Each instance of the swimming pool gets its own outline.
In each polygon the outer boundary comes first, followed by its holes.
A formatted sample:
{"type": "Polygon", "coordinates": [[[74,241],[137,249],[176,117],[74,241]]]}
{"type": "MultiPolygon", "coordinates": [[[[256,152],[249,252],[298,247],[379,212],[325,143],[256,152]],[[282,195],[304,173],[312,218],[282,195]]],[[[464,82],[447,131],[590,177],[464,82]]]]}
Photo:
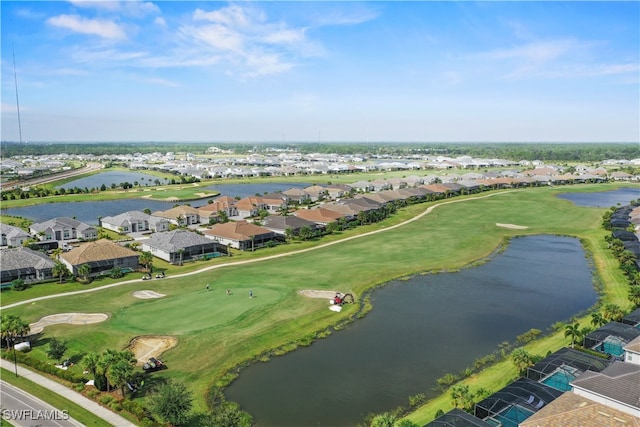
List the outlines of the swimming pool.
{"type": "Polygon", "coordinates": [[[491,417],[485,421],[497,427],[518,427],[519,424],[529,418],[529,417],[535,413],[518,405],[514,405],[509,407],[502,412],[491,417]]]}
{"type": "Polygon", "coordinates": [[[540,382],[544,384],[561,391],[568,391],[572,390],[572,386],[569,384],[577,377],[572,373],[562,369],[558,369],[540,382]]]}

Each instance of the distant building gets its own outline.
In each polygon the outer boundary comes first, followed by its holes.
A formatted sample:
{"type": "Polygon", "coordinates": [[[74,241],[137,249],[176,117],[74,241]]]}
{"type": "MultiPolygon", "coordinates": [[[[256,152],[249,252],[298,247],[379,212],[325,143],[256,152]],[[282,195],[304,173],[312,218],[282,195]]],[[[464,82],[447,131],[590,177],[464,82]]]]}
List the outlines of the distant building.
{"type": "Polygon", "coordinates": [[[153,232],[169,231],[169,220],[165,218],[154,216],[138,211],[129,211],[118,215],[105,217],[101,219],[101,226],[116,232],[126,234],[130,233],[153,232]]]}
{"type": "Polygon", "coordinates": [[[119,268],[126,271],[136,271],[139,267],[139,253],[106,239],[102,239],[92,242],[84,243],[60,255],[60,261],[67,266],[74,276],[78,276],[78,268],[85,264],[89,265],[91,276],[106,274],[114,268],[119,268]]]}

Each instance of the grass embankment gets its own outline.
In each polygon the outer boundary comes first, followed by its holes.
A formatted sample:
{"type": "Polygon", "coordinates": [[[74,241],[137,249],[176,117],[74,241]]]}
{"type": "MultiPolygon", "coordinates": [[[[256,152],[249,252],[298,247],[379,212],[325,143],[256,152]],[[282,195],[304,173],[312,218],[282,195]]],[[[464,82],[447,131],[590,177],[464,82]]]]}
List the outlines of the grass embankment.
{"type": "Polygon", "coordinates": [[[12,373],[4,369],[0,369],[2,380],[17,387],[26,392],[48,403],[59,410],[64,410],[68,412],[69,416],[86,426],[108,427],[111,425],[91,412],[61,396],[23,377],[17,377],[12,373]]]}
{"type": "MultiPolygon", "coordinates": [[[[146,334],[175,334],[180,344],[164,355],[170,369],[153,374],[155,378],[169,377],[183,380],[195,392],[197,408],[204,409],[206,392],[232,368],[264,355],[267,351],[281,347],[294,348],[293,342],[307,343],[307,338],[352,315],[357,307],[351,306],[337,314],[326,309],[327,301],[307,299],[296,294],[300,289],[322,289],[352,292],[359,296],[367,289],[396,278],[426,271],[456,270],[489,255],[507,238],[517,235],[536,234],[555,234],[581,237],[588,242],[598,242],[605,232],[597,232],[604,209],[582,208],[554,196],[573,188],[542,188],[490,193],[452,199],[421,218],[398,228],[389,228],[401,219],[417,215],[435,203],[410,206],[385,222],[359,228],[357,233],[388,227],[384,232],[338,243],[331,246],[267,261],[209,270],[193,276],[127,284],[91,293],[42,301],[6,310],[32,323],[44,315],[67,312],[102,312],[111,315],[105,323],[81,326],[61,325],[48,327],[32,352],[45,354],[42,345],[50,335],[69,340],[69,355],[82,355],[89,351],[100,352],[108,348],[124,348],[134,336],[146,334]],[[136,289],[150,289],[168,295],[160,300],[139,300],[130,295],[136,289]],[[529,227],[525,231],[498,227],[495,223],[510,223],[529,227]],[[256,298],[248,299],[248,289],[253,289],[256,298]],[[231,289],[234,295],[227,298],[225,289],[231,289]],[[205,291],[206,282],[212,285],[212,291],[205,291]]],[[[511,379],[511,366],[487,369],[488,375],[496,371],[494,385],[511,379]]],[[[606,295],[624,295],[623,291],[615,290],[616,277],[605,279],[606,295]]],[[[602,244],[590,243],[595,247],[590,249],[601,263],[610,258],[602,250],[602,244]]],[[[566,340],[548,344],[550,349],[560,348],[566,340]]],[[[591,186],[593,191],[602,191],[606,186],[591,186]]],[[[428,405],[422,413],[431,413],[428,405]]]]}

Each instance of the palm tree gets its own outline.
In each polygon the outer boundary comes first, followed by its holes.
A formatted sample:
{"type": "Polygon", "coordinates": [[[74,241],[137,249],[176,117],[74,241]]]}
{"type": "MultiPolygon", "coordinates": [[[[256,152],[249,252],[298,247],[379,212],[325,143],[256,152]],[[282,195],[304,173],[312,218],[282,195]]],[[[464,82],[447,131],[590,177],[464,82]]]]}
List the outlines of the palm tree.
{"type": "Polygon", "coordinates": [[[181,248],[177,251],[179,255],[179,265],[182,266],[183,264],[183,253],[186,251],[182,248],[181,248]]]}
{"type": "Polygon", "coordinates": [[[607,323],[607,321],[602,315],[600,312],[595,312],[591,314],[591,325],[597,328],[607,323]]]}
{"type": "Polygon", "coordinates": [[[617,321],[621,320],[625,313],[618,305],[614,304],[606,304],[603,310],[603,315],[607,320],[612,321],[617,321]]]}
{"type": "Polygon", "coordinates": [[[54,277],[59,277],[59,283],[63,283],[63,278],[67,275],[68,271],[66,266],[62,263],[58,261],[56,261],[56,262],[52,269],[52,273],[54,277]]]}
{"type": "Polygon", "coordinates": [[[59,245],[58,248],[54,249],[52,252],[52,258],[56,260],[60,260],[60,256],[63,252],[63,250],[59,245]]]}
{"type": "Polygon", "coordinates": [[[570,337],[571,339],[571,348],[574,348],[575,342],[581,339],[582,337],[580,328],[580,324],[576,322],[577,323],[573,324],[566,325],[564,337],[570,337]]]}
{"type": "Polygon", "coordinates": [[[514,349],[511,355],[512,360],[514,364],[518,369],[521,375],[525,373],[528,367],[533,366],[535,358],[523,348],[519,346],[519,348],[514,349]]]}
{"type": "Polygon", "coordinates": [[[30,329],[29,324],[18,316],[6,314],[2,314],[1,319],[1,338],[6,341],[8,349],[11,345],[18,337],[22,337],[29,333],[30,329]]]}
{"type": "Polygon", "coordinates": [[[393,427],[396,421],[397,421],[397,417],[393,413],[389,412],[385,412],[385,413],[378,415],[373,418],[371,423],[371,427],[393,427]]]}
{"type": "Polygon", "coordinates": [[[78,267],[78,273],[84,281],[88,281],[90,272],[91,272],[91,268],[88,263],[87,265],[86,263],[78,267]]]}
{"type": "Polygon", "coordinates": [[[153,256],[151,252],[145,251],[144,251],[140,254],[139,259],[139,263],[143,265],[151,272],[153,260],[153,256]]]}
{"type": "Polygon", "coordinates": [[[96,373],[98,372],[98,366],[100,357],[97,353],[91,352],[85,355],[82,360],[82,366],[93,375],[95,380],[96,373]]]}
{"type": "Polygon", "coordinates": [[[630,286],[628,294],[629,299],[636,307],[640,307],[640,285],[632,285],[634,286],[630,286]]]}

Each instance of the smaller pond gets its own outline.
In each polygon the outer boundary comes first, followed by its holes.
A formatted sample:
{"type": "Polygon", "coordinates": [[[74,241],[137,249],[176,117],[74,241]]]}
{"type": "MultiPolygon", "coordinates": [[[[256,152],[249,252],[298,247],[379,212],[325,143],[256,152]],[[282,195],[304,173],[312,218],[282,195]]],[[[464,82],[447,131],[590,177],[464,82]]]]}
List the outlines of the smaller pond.
{"type": "Polygon", "coordinates": [[[640,198],[640,188],[622,188],[617,190],[598,192],[588,192],[590,193],[579,192],[563,193],[558,195],[558,197],[568,200],[579,206],[607,208],[618,205],[627,205],[633,200],[640,198]]]}
{"type": "Polygon", "coordinates": [[[262,194],[289,190],[292,188],[302,189],[313,185],[309,183],[293,182],[287,182],[285,183],[263,183],[241,184],[215,184],[203,188],[206,190],[219,192],[221,196],[238,197],[243,198],[257,195],[255,194],[264,195],[262,194]]]}
{"type": "Polygon", "coordinates": [[[167,183],[166,179],[144,173],[124,171],[108,171],[90,176],[81,178],[56,187],[66,189],[78,187],[79,188],[99,188],[103,185],[110,189],[112,184],[117,185],[127,182],[131,184],[138,182],[141,187],[157,185],[156,180],[162,185],[167,183]]]}

